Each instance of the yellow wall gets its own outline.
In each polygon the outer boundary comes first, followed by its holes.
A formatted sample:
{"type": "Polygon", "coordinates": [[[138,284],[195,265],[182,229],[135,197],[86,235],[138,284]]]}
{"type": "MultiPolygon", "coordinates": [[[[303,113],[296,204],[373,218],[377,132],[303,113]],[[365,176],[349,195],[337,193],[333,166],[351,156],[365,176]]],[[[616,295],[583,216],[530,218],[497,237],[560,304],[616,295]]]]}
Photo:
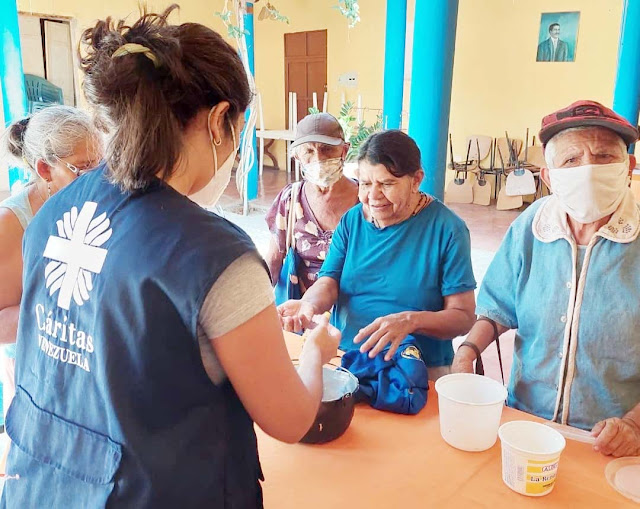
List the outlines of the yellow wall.
{"type": "Polygon", "coordinates": [[[543,116],[578,99],[591,99],[599,101],[608,106],[612,105],[622,7],[621,0],[460,0],[454,71],[450,125],[457,153],[465,154],[464,138],[471,134],[485,134],[493,136],[504,136],[504,130],[508,131],[510,136],[524,139],[526,127],[530,127],[530,137],[537,134],[543,116]],[[541,12],[580,11],[576,59],[573,63],[539,63],[535,61],[541,12]]]}
{"type": "MultiPolygon", "coordinates": [[[[18,11],[26,14],[31,13],[56,16],[68,16],[76,19],[81,30],[92,24],[95,20],[111,16],[117,19],[131,15],[131,19],[136,19],[138,12],[138,2],[133,0],[18,0],[18,11]]],[[[178,2],[181,8],[172,18],[173,22],[198,21],[220,30],[224,30],[222,23],[218,18],[214,17],[214,12],[222,9],[224,0],[183,0],[178,2]]],[[[175,2],[164,0],[145,0],[150,12],[158,12],[175,2]]]]}
{"type": "MultiPolygon", "coordinates": [[[[355,102],[358,94],[362,96],[363,108],[382,109],[382,86],[384,62],[384,48],[385,0],[367,0],[361,3],[361,22],[349,30],[347,20],[332,6],[338,2],[311,0],[278,0],[273,2],[281,13],[289,17],[290,25],[270,20],[256,21],[256,37],[255,50],[257,87],[262,96],[265,125],[267,129],[284,129],[286,125],[285,92],[284,33],[327,29],[327,86],[329,102],[328,111],[337,115],[343,91],[346,99],[355,102]],[[338,85],[338,77],[348,71],[356,71],[358,75],[358,89],[346,89],[338,85]]],[[[278,149],[278,157],[282,167],[284,160],[284,149],[281,145],[278,149]]],[[[375,120],[377,112],[371,111],[365,113],[366,120],[375,120]]],[[[259,3],[256,7],[256,20],[259,9],[259,3]]]]}
{"type": "MultiPolygon", "coordinates": [[[[531,136],[537,133],[542,116],[579,98],[592,98],[610,106],[612,102],[622,7],[621,0],[460,0],[453,84],[450,128],[458,154],[465,154],[464,139],[469,134],[503,135],[506,129],[512,137],[524,138],[525,130],[529,126],[531,136]],[[535,58],[541,12],[568,11],[581,11],[576,61],[572,63],[536,63],[535,58]]],[[[311,0],[274,0],[273,4],[292,21],[290,25],[268,20],[257,21],[260,4],[256,7],[255,48],[257,87],[262,94],[266,128],[281,129],[285,127],[284,59],[284,33],[328,28],[328,75],[329,111],[337,114],[342,90],[338,85],[338,76],[348,71],[357,71],[359,84],[357,90],[344,90],[347,98],[353,100],[361,93],[364,106],[374,110],[382,107],[384,55],[385,0],[368,0],[361,2],[361,21],[354,29],[348,29],[346,19],[332,6],[338,2],[311,0]]],[[[75,37],[95,19],[109,15],[118,16],[135,15],[137,2],[133,0],[18,0],[19,11],[77,18],[75,37]]],[[[223,0],[181,0],[181,12],[173,18],[175,22],[200,21],[224,33],[223,24],[212,14],[223,7],[223,0]]],[[[159,10],[171,2],[148,0],[149,8],[159,10]]],[[[413,21],[413,0],[409,0],[409,26],[413,21]]],[[[277,151],[282,168],[284,151],[280,146],[277,151]]],[[[376,118],[373,110],[367,114],[368,121],[376,118]]],[[[408,106],[408,86],[405,102],[408,106]]]]}
{"type": "MultiPolygon", "coordinates": [[[[85,0],[17,0],[18,9],[21,14],[34,14],[44,16],[57,16],[71,18],[72,43],[75,50],[83,30],[91,26],[99,19],[104,19],[109,15],[117,20],[125,18],[133,22],[139,15],[138,2],[134,0],[111,0],[107,1],[85,0]]],[[[172,14],[171,21],[177,23],[196,20],[209,26],[226,35],[226,30],[222,22],[218,17],[214,16],[214,12],[221,11],[224,4],[223,0],[206,1],[202,0],[184,0],[180,2],[180,9],[172,14]]],[[[160,12],[174,2],[167,0],[145,0],[149,12],[160,12]]],[[[81,73],[76,68],[76,88],[81,81],[81,73]]],[[[86,104],[80,92],[79,106],[86,104]]]]}

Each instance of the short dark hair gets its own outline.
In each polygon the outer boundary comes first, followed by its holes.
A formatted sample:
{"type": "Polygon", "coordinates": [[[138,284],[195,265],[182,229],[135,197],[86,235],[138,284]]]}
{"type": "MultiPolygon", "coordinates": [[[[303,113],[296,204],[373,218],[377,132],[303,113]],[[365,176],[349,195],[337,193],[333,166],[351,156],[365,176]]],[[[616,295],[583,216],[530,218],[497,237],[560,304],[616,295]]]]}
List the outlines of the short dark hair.
{"type": "Polygon", "coordinates": [[[81,67],[85,74],[83,89],[89,103],[95,111],[98,124],[111,134],[106,153],[110,177],[125,190],[143,189],[158,175],[165,180],[169,178],[181,156],[183,148],[182,133],[198,113],[223,101],[230,102],[228,117],[232,120],[247,109],[252,97],[245,70],[237,53],[219,34],[202,24],[194,23],[170,25],[166,19],[178,6],[174,4],[160,14],[147,13],[143,8],[140,19],[129,26],[124,20],[116,21],[109,17],[83,32],[80,45],[81,67]],[[140,44],[149,50],[150,54],[134,53],[112,58],[114,52],[127,43],[140,44]]]}
{"type": "Polygon", "coordinates": [[[555,22],[551,24],[550,23],[548,30],[548,32],[551,32],[554,27],[557,26],[559,28],[560,28],[560,24],[556,22],[555,22]]]}
{"type": "Polygon", "coordinates": [[[372,164],[382,164],[390,173],[396,177],[400,177],[413,175],[421,169],[421,153],[415,141],[405,133],[399,130],[387,130],[372,134],[364,143],[359,150],[358,161],[359,162],[364,160],[372,164]]]}

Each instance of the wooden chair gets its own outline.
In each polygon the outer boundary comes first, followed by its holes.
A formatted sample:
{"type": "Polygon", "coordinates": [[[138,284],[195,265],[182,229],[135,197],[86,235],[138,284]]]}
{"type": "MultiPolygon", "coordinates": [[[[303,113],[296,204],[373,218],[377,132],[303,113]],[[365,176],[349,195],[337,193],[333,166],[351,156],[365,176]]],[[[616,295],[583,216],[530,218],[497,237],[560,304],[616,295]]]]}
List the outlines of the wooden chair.
{"type": "Polygon", "coordinates": [[[321,111],[318,107],[318,97],[316,92],[313,92],[313,107],[324,113],[328,112],[327,111],[328,101],[328,93],[324,91],[322,108],[321,111]]]}
{"type": "Polygon", "coordinates": [[[546,167],[546,162],[544,157],[543,148],[541,145],[534,145],[527,148],[526,152],[527,154],[525,160],[526,164],[532,172],[537,181],[537,188],[535,198],[541,197],[544,195],[544,190],[546,186],[540,177],[540,173],[542,168],[546,167]]]}
{"type": "Polygon", "coordinates": [[[469,160],[475,162],[477,167],[479,167],[481,162],[489,157],[493,140],[493,137],[482,135],[473,135],[466,138],[466,145],[470,146],[469,155],[469,160]]]}

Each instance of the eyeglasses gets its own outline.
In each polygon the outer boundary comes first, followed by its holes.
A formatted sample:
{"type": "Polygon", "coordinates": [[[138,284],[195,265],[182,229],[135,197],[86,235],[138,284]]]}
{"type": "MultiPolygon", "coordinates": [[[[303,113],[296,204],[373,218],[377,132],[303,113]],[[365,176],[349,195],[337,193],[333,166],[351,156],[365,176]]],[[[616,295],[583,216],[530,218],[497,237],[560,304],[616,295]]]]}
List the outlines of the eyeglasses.
{"type": "Polygon", "coordinates": [[[95,167],[95,163],[91,163],[85,167],[79,168],[71,163],[64,161],[58,157],[54,156],[57,160],[68,168],[77,178],[95,167]]]}

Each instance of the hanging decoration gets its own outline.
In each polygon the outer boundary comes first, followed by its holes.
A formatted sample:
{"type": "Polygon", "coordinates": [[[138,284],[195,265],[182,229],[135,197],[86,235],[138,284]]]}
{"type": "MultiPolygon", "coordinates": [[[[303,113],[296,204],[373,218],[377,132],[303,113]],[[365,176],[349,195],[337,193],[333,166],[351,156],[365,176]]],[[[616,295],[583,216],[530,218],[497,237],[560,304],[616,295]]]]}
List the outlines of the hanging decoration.
{"type": "Polygon", "coordinates": [[[250,69],[246,37],[250,34],[244,27],[244,17],[247,13],[247,4],[246,0],[226,0],[222,12],[215,12],[217,16],[221,18],[227,28],[229,36],[236,40],[238,52],[244,67],[252,94],[252,101],[249,107],[249,114],[246,120],[240,146],[240,159],[236,172],[236,187],[239,193],[243,198],[243,211],[246,216],[248,212],[247,181],[249,172],[254,165],[256,156],[253,142],[254,138],[257,116],[257,95],[254,76],[250,69]],[[233,5],[233,10],[228,6],[231,1],[233,5]]]}
{"type": "Polygon", "coordinates": [[[349,28],[353,28],[360,21],[359,10],[359,4],[358,0],[338,0],[338,5],[333,7],[337,9],[346,17],[349,22],[349,28]]]}
{"type": "Polygon", "coordinates": [[[283,22],[287,24],[290,24],[289,18],[281,14],[275,6],[268,1],[267,4],[263,6],[258,17],[260,21],[267,19],[283,22]]]}

